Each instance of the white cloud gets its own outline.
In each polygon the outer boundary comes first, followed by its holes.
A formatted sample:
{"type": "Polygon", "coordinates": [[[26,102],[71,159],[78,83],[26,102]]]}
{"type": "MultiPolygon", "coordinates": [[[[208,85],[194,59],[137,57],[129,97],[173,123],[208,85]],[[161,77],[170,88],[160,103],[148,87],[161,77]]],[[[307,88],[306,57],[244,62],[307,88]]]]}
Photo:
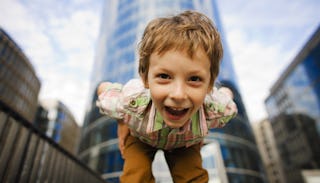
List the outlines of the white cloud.
{"type": "Polygon", "coordinates": [[[19,21],[20,18],[18,17],[29,17],[28,13],[27,12],[23,6],[16,0],[3,0],[1,1],[0,12],[0,18],[1,26],[3,26],[5,28],[14,30],[17,29],[25,29],[23,30],[29,29],[29,31],[32,26],[29,26],[30,21],[19,21]],[[11,17],[12,18],[18,21],[12,21],[11,17]]]}
{"type": "Polygon", "coordinates": [[[45,1],[33,0],[26,2],[15,0],[2,0],[0,10],[0,24],[13,38],[23,50],[35,68],[38,76],[42,84],[39,97],[41,99],[58,99],[66,105],[74,115],[78,123],[82,125],[85,109],[85,103],[89,96],[89,77],[91,70],[93,60],[95,41],[99,28],[101,6],[98,6],[100,2],[80,1],[73,2],[55,1],[45,1]]]}
{"type": "Polygon", "coordinates": [[[50,28],[50,36],[55,39],[56,49],[63,56],[62,60],[55,60],[56,65],[59,69],[55,71],[55,75],[48,80],[51,87],[48,86],[48,90],[54,93],[47,95],[45,91],[41,93],[43,97],[48,96],[54,96],[59,99],[68,106],[75,116],[80,125],[83,121],[85,109],[85,104],[88,97],[89,80],[93,59],[94,45],[94,41],[97,33],[99,17],[95,14],[87,11],[82,11],[78,10],[74,14],[59,21],[53,20],[53,25],[51,30],[50,28]],[[57,86],[56,88],[52,88],[52,86],[57,86]],[[60,81],[57,77],[61,77],[60,81]],[[90,19],[95,21],[88,21],[90,19]]]}
{"type": "Polygon", "coordinates": [[[230,49],[233,62],[237,74],[242,96],[251,122],[258,121],[267,116],[265,110],[264,101],[269,94],[269,90],[274,83],[279,77],[282,72],[293,59],[315,29],[319,25],[320,15],[317,9],[320,3],[312,0],[302,1],[268,1],[267,0],[250,2],[243,0],[236,0],[231,2],[222,0],[218,3],[222,21],[230,49]]]}
{"type": "Polygon", "coordinates": [[[231,43],[236,43],[232,47],[233,63],[238,76],[238,80],[242,96],[250,118],[252,122],[266,117],[266,113],[264,109],[264,100],[268,93],[269,87],[279,74],[281,69],[287,62],[286,58],[283,58],[285,53],[280,52],[280,49],[275,45],[265,45],[260,42],[249,42],[244,39],[244,33],[237,31],[233,32],[230,32],[228,36],[228,41],[231,43]],[[279,62],[280,59],[283,62],[279,62]]]}

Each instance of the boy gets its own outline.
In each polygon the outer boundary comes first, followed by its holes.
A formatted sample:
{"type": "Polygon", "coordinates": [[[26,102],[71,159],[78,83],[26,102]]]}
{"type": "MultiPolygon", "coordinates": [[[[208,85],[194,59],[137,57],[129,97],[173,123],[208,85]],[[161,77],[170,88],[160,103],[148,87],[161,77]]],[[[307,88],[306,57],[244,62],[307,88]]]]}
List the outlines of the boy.
{"type": "Polygon", "coordinates": [[[123,170],[123,174],[120,178],[121,182],[155,182],[152,172],[151,167],[154,156],[158,149],[163,150],[174,182],[208,182],[208,173],[202,166],[202,161],[200,153],[201,144],[209,129],[224,126],[237,112],[236,106],[232,99],[232,92],[225,88],[219,90],[213,86],[219,72],[220,61],[222,57],[222,47],[219,34],[208,17],[200,13],[192,11],[186,11],[174,16],[155,19],[148,24],[145,30],[139,46],[139,74],[142,80],[136,79],[131,80],[123,86],[121,84],[105,82],[98,87],[98,97],[97,105],[102,113],[119,120],[118,125],[119,147],[125,161],[123,170]]]}

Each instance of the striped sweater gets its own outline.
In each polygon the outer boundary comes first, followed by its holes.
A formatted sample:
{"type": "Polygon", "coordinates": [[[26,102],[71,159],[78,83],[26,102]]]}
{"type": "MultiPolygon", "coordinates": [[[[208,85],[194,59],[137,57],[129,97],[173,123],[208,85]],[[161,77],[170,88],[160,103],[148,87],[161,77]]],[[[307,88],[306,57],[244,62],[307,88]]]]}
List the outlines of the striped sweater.
{"type": "Polygon", "coordinates": [[[152,102],[150,95],[150,91],[144,87],[142,81],[138,79],[133,79],[124,85],[117,83],[110,83],[98,97],[98,99],[96,103],[99,108],[101,113],[107,115],[111,118],[120,119],[129,126],[131,135],[132,135],[138,138],[143,142],[160,149],[170,150],[170,149],[182,147],[188,147],[195,144],[200,143],[207,134],[210,128],[218,128],[222,127],[232,118],[237,114],[237,107],[233,100],[226,94],[214,87],[211,93],[206,96],[203,104],[185,125],[179,128],[171,128],[165,124],[161,115],[160,115],[152,102]]]}

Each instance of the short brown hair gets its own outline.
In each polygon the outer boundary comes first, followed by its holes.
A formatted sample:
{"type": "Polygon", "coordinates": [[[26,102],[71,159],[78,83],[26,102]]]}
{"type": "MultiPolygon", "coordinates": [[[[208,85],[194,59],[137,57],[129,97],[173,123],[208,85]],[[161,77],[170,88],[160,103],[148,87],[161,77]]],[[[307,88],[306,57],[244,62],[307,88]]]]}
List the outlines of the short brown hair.
{"type": "Polygon", "coordinates": [[[219,72],[220,63],[223,54],[223,50],[220,36],[216,28],[210,19],[205,15],[195,11],[187,10],[175,16],[158,18],[151,21],[147,26],[143,34],[141,42],[139,44],[139,73],[143,80],[147,82],[147,78],[149,66],[149,60],[152,53],[164,54],[165,52],[173,49],[181,51],[186,51],[191,58],[197,49],[202,48],[205,52],[211,62],[210,71],[211,75],[210,82],[210,86],[212,86],[219,72]]]}

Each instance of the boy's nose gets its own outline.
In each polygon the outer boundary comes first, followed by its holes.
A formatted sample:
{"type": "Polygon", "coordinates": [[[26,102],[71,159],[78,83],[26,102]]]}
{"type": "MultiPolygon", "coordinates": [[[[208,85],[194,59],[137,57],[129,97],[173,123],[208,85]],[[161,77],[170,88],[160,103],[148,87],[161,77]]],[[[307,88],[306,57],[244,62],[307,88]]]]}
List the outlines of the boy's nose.
{"type": "Polygon", "coordinates": [[[176,82],[178,83],[175,83],[172,87],[172,89],[169,95],[170,95],[171,98],[178,101],[186,99],[187,96],[186,91],[186,86],[182,83],[176,82]]]}

